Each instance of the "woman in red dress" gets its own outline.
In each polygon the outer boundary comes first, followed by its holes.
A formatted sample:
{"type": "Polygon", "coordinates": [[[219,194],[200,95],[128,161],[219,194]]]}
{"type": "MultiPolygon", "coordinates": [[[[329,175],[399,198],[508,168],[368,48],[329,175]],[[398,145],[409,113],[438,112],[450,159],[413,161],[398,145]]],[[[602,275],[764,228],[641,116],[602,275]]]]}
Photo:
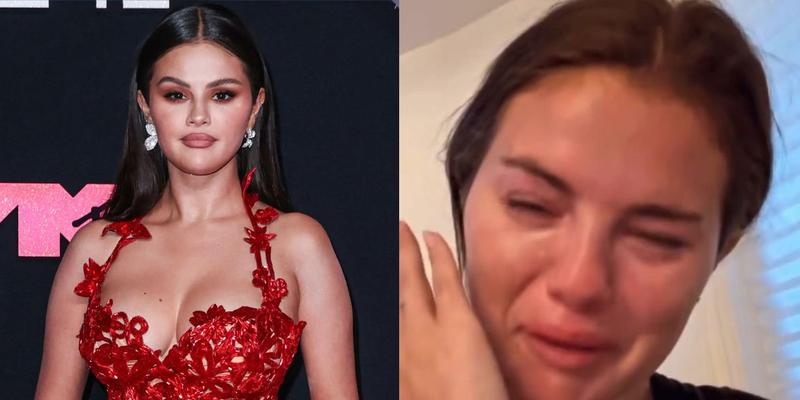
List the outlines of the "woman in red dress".
{"type": "Polygon", "coordinates": [[[274,98],[265,63],[241,20],[222,6],[204,5],[178,9],[165,17],[141,46],[131,84],[130,104],[123,158],[114,193],[104,209],[103,218],[81,228],[70,243],[55,276],[48,307],[44,349],[36,399],[79,399],[90,370],[107,389],[110,399],[274,399],[300,344],[313,398],[357,399],[353,346],[351,305],[342,272],[324,229],[310,217],[290,210],[281,175],[277,148],[274,98]]]}

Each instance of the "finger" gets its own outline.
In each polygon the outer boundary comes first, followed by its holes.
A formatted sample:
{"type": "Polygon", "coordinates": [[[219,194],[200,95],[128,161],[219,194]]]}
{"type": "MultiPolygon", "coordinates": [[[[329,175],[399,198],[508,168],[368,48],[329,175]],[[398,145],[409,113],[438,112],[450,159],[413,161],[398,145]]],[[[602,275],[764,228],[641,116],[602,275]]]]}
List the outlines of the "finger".
{"type": "Polygon", "coordinates": [[[416,313],[422,311],[428,315],[432,315],[434,311],[433,298],[429,284],[425,275],[422,258],[417,240],[406,223],[401,221],[399,228],[399,275],[400,309],[401,314],[409,312],[416,313]]]}
{"type": "Polygon", "coordinates": [[[466,299],[461,281],[461,275],[449,246],[440,234],[432,232],[424,232],[423,237],[427,245],[432,271],[433,285],[435,297],[435,301],[437,304],[441,301],[456,301],[466,303],[466,299]]]}

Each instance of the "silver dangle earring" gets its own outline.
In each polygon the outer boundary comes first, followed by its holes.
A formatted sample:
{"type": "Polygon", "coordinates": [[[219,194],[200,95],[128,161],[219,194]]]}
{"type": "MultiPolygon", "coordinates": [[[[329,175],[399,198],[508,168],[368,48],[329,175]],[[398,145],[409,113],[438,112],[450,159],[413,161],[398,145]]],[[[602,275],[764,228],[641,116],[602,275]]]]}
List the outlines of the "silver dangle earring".
{"type": "Polygon", "coordinates": [[[241,148],[247,148],[251,147],[253,143],[252,140],[255,137],[256,133],[254,129],[249,127],[246,131],[246,133],[245,137],[246,141],[242,144],[241,148]]]}
{"type": "Polygon", "coordinates": [[[150,123],[146,123],[145,126],[148,136],[144,142],[146,150],[149,151],[154,149],[158,141],[157,133],[154,124],[150,123]]]}

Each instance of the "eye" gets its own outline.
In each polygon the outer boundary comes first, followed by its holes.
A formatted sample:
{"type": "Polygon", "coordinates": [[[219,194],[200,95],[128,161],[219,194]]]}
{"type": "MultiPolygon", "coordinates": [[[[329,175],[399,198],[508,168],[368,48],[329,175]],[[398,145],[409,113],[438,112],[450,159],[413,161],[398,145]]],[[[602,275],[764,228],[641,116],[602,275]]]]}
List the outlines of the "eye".
{"type": "Polygon", "coordinates": [[[639,238],[651,244],[658,246],[667,250],[679,250],[688,246],[687,242],[679,238],[672,236],[642,231],[638,231],[634,234],[639,238]]]}
{"type": "Polygon", "coordinates": [[[512,210],[543,215],[551,216],[554,214],[541,204],[532,201],[526,200],[512,199],[508,199],[507,202],[508,207],[512,209],[512,210]]]}
{"type": "Polygon", "coordinates": [[[183,94],[179,92],[172,91],[165,94],[164,97],[168,100],[173,102],[183,98],[183,94]]]}
{"type": "Polygon", "coordinates": [[[221,102],[225,102],[229,101],[235,97],[235,94],[232,93],[227,91],[223,91],[215,94],[215,96],[220,96],[223,98],[218,98],[221,102]]]}

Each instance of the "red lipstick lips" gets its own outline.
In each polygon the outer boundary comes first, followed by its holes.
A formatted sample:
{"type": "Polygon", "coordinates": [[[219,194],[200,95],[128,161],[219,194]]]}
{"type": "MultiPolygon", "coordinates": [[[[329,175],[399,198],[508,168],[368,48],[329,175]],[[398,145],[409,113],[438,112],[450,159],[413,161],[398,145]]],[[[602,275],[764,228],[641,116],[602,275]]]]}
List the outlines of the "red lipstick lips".
{"type": "Polygon", "coordinates": [[[201,133],[191,133],[181,138],[181,141],[187,146],[193,148],[205,148],[210,146],[217,140],[211,136],[207,134],[201,133]]]}

